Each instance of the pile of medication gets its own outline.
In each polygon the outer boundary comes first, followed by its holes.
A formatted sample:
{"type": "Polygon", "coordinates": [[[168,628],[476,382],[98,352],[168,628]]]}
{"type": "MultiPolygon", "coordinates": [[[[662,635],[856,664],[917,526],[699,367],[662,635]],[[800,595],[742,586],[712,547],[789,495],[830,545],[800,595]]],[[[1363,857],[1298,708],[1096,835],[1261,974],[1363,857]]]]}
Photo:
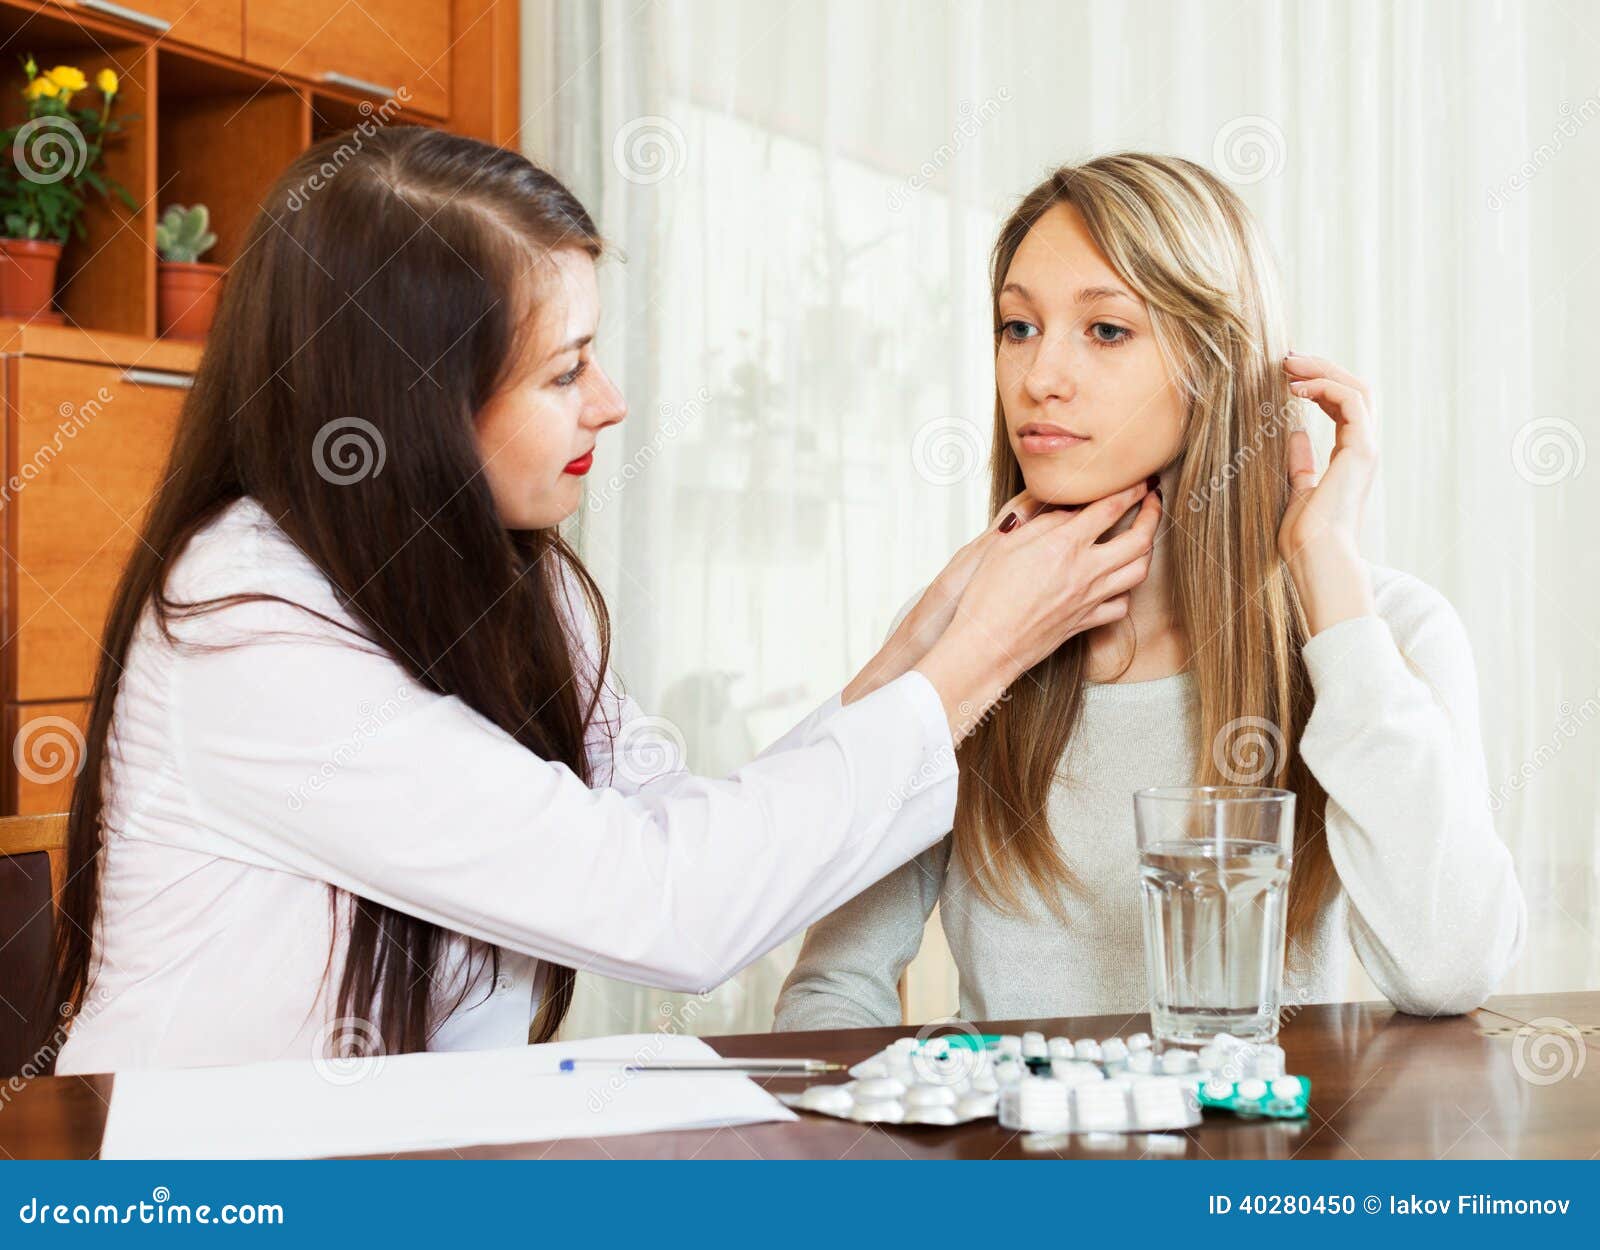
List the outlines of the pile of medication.
{"type": "Polygon", "coordinates": [[[1197,1051],[1170,1048],[1157,1054],[1147,1033],[1106,1040],[1050,1038],[1032,1031],[1021,1035],[990,1036],[962,1033],[926,1038],[902,1038],[850,1069],[851,1082],[812,1087],[780,1098],[792,1107],[864,1123],[950,1126],[995,1116],[1008,1129],[1039,1133],[1102,1133],[1161,1132],[1199,1124],[1203,1107],[1272,1118],[1301,1118],[1307,1114],[1310,1081],[1286,1073],[1283,1048],[1223,1035],[1197,1051]]]}

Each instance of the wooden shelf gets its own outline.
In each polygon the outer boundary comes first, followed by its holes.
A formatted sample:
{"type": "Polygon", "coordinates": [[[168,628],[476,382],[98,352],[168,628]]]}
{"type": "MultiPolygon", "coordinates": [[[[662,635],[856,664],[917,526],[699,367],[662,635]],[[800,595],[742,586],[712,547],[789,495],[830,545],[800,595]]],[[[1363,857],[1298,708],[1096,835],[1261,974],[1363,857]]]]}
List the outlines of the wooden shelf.
{"type": "MultiPolygon", "coordinates": [[[[219,243],[204,259],[226,265],[236,259],[264,194],[284,167],[313,141],[363,125],[420,124],[443,126],[493,142],[516,135],[516,0],[397,0],[392,29],[361,47],[343,46],[326,31],[297,53],[284,40],[327,6],[305,0],[140,0],[127,6],[174,23],[167,34],[72,3],[0,0],[0,45],[41,65],[75,64],[92,80],[100,68],[113,68],[121,84],[114,112],[125,128],[105,149],[106,174],[126,188],[138,207],[91,196],[82,215],[86,236],[69,240],[63,252],[55,306],[71,328],[154,339],[157,326],[155,226],[169,204],[207,204],[219,243]],[[375,82],[380,72],[407,87],[408,105],[323,78],[346,62],[375,82]],[[452,83],[463,103],[457,125],[449,118],[452,83]],[[459,26],[461,39],[447,38],[459,26]]],[[[15,125],[25,117],[20,70],[0,68],[0,124],[15,125]]],[[[362,14],[349,18],[365,31],[373,19],[362,14]]]]}

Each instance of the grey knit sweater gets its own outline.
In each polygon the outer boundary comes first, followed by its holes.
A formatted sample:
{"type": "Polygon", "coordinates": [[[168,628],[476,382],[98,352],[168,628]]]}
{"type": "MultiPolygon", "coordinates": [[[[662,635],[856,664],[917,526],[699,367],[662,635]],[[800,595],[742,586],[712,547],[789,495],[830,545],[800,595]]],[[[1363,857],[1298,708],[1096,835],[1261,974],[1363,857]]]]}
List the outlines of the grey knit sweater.
{"type": "MultiPolygon", "coordinates": [[[[1304,651],[1316,698],[1299,749],[1328,794],[1327,838],[1342,886],[1323,913],[1306,968],[1285,978],[1284,1005],[1343,999],[1349,945],[1380,990],[1401,1010],[1425,1015],[1468,1011],[1486,999],[1523,945],[1527,914],[1510,855],[1493,828],[1478,720],[1477,684],[1466,632],[1444,598],[1413,577],[1374,567],[1378,615],[1343,622],[1310,639],[1304,651]]],[[[916,951],[935,902],[959,973],[962,1018],[988,1020],[1144,1011],[1148,1009],[1131,794],[1144,786],[1191,784],[1198,750],[1194,680],[1188,673],[1146,682],[1088,685],[1083,713],[1049,802],[1050,824],[1083,888],[1065,892],[1065,924],[1034,894],[1019,914],[1005,914],[979,899],[948,837],[813,926],[778,1002],[775,1027],[786,1030],[900,1024],[897,979],[916,951]]]]}

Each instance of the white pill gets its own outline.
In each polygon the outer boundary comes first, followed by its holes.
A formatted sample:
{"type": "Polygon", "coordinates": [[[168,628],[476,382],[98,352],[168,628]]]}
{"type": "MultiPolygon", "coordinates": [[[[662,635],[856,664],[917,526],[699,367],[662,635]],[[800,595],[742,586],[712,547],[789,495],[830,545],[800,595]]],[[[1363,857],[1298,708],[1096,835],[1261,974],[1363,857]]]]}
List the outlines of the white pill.
{"type": "Polygon", "coordinates": [[[1178,1074],[1192,1071],[1196,1065],[1194,1056],[1185,1051],[1177,1050],[1170,1050],[1163,1053],[1160,1057],[1160,1070],[1166,1074],[1178,1074]]]}
{"type": "Polygon", "coordinates": [[[1131,1052],[1149,1050],[1152,1044],[1149,1034],[1142,1032],[1137,1032],[1126,1039],[1127,1048],[1131,1052]]]}
{"type": "Polygon", "coordinates": [[[947,1038],[941,1036],[928,1039],[922,1043],[921,1052],[933,1056],[942,1056],[948,1053],[951,1047],[947,1038]]]}
{"type": "Polygon", "coordinates": [[[1130,1072],[1139,1073],[1148,1073],[1154,1070],[1155,1062],[1155,1056],[1149,1050],[1141,1050],[1130,1053],[1127,1060],[1127,1068],[1130,1072]]]}
{"type": "Polygon", "coordinates": [[[1022,1034],[1021,1045],[1021,1053],[1024,1058],[1036,1058],[1045,1057],[1048,1053],[1048,1046],[1042,1033],[1030,1032],[1022,1034]]]}
{"type": "Polygon", "coordinates": [[[1219,1100],[1225,1099],[1231,1096],[1233,1092],[1233,1083],[1226,1080],[1214,1079],[1206,1082],[1203,1088],[1207,1097],[1219,1100]]]}
{"type": "Polygon", "coordinates": [[[1106,1040],[1102,1045],[1102,1061],[1107,1063],[1122,1062],[1128,1057],[1129,1049],[1125,1041],[1119,1038],[1112,1038],[1106,1040]]]}
{"type": "Polygon", "coordinates": [[[1021,1037],[1014,1035],[1002,1035],[999,1040],[998,1047],[1002,1054],[1020,1056],[1022,1052],[1023,1041],[1021,1037]]]}
{"type": "Polygon", "coordinates": [[[922,1108],[907,1108],[903,1123],[948,1126],[960,1123],[960,1118],[955,1110],[948,1106],[922,1108]]]}
{"type": "Polygon", "coordinates": [[[816,1112],[833,1115],[844,1115],[849,1113],[854,1101],[849,1091],[843,1085],[819,1085],[807,1088],[802,1094],[800,1100],[803,1107],[816,1112]]]}
{"type": "Polygon", "coordinates": [[[1254,1075],[1269,1080],[1284,1075],[1286,1068],[1286,1056],[1282,1047],[1274,1044],[1260,1046],[1256,1059],[1254,1075]]]}
{"type": "Polygon", "coordinates": [[[1084,1038],[1077,1041],[1074,1045],[1074,1053],[1077,1058],[1092,1061],[1099,1061],[1102,1056],[1102,1049],[1099,1043],[1091,1039],[1084,1038]]]}
{"type": "Polygon", "coordinates": [[[1181,1082],[1157,1079],[1135,1086],[1131,1093],[1134,1117],[1138,1127],[1149,1130],[1181,1128],[1194,1121],[1198,1114],[1197,1108],[1190,1108],[1190,1096],[1181,1082]]]}
{"type": "Polygon", "coordinates": [[[957,1094],[950,1087],[937,1085],[917,1085],[908,1090],[904,1098],[907,1109],[923,1109],[935,1107],[948,1107],[954,1105],[957,1100],[957,1094]]]}
{"type": "Polygon", "coordinates": [[[851,1069],[851,1073],[859,1079],[881,1078],[888,1076],[888,1063],[882,1058],[874,1057],[862,1062],[851,1069]]]}
{"type": "Polygon", "coordinates": [[[1073,1090],[1074,1108],[1074,1128],[1079,1132],[1110,1131],[1125,1131],[1133,1127],[1127,1106],[1126,1092],[1112,1083],[1080,1085],[1073,1090]]]}
{"type": "Polygon", "coordinates": [[[1095,1064],[1083,1061],[1073,1061],[1060,1063],[1052,1063],[1051,1073],[1054,1078],[1070,1086],[1103,1081],[1107,1079],[1101,1068],[1095,1064]]]}
{"type": "Polygon", "coordinates": [[[1200,1068],[1209,1071],[1215,1071],[1221,1069],[1225,1060],[1225,1055],[1222,1049],[1213,1044],[1209,1044],[1198,1051],[1197,1061],[1200,1068]]]}
{"type": "Polygon", "coordinates": [[[919,1046],[917,1039],[912,1037],[902,1037],[895,1040],[888,1049],[892,1052],[899,1053],[907,1053],[917,1050],[919,1046]]]}
{"type": "Polygon", "coordinates": [[[882,1077],[860,1080],[853,1092],[857,1101],[867,1101],[899,1098],[906,1093],[906,1084],[894,1078],[882,1077]]]}
{"type": "Polygon", "coordinates": [[[1272,1095],[1276,1098],[1286,1100],[1293,1100],[1298,1098],[1302,1091],[1302,1084],[1300,1078],[1295,1076],[1281,1076],[1272,1081],[1271,1086],[1272,1095]]]}
{"type": "Polygon", "coordinates": [[[974,1092],[963,1096],[956,1105],[956,1115],[963,1120],[991,1117],[995,1115],[997,1110],[997,1096],[993,1093],[980,1093],[974,1092]]]}
{"type": "Polygon", "coordinates": [[[898,1099],[890,1098],[856,1102],[850,1113],[850,1118],[859,1122],[869,1123],[873,1122],[896,1123],[903,1122],[905,1115],[904,1108],[898,1099]]]}
{"type": "Polygon", "coordinates": [[[1155,1155],[1178,1156],[1186,1153],[1188,1138],[1180,1134],[1166,1133],[1148,1133],[1144,1139],[1145,1147],[1148,1152],[1155,1155]]]}
{"type": "Polygon", "coordinates": [[[1052,1060],[1059,1058],[1068,1059],[1072,1058],[1074,1052],[1072,1040],[1062,1037],[1049,1038],[1048,1046],[1049,1054],[1052,1060]]]}
{"type": "Polygon", "coordinates": [[[1239,1083],[1237,1088],[1239,1096],[1243,1099],[1251,1101],[1257,1100],[1265,1096],[1267,1089],[1266,1083],[1260,1079],[1250,1078],[1239,1083]]]}

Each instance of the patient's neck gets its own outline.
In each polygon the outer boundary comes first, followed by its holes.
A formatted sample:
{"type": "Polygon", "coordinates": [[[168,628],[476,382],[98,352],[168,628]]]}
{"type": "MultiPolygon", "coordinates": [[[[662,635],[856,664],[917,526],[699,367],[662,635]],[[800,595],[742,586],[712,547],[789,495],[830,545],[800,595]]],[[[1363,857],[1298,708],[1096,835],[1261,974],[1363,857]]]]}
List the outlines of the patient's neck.
{"type": "MultiPolygon", "coordinates": [[[[1130,615],[1120,621],[1094,629],[1086,635],[1089,658],[1088,680],[1099,682],[1132,682],[1154,680],[1180,671],[1188,662],[1188,642],[1174,618],[1169,539],[1170,521],[1164,509],[1157,535],[1151,565],[1146,579],[1130,593],[1130,615]]],[[[1130,510],[1108,534],[1109,538],[1130,528],[1138,510],[1130,510]]],[[[1170,495],[1171,485],[1164,482],[1170,495]]]]}

